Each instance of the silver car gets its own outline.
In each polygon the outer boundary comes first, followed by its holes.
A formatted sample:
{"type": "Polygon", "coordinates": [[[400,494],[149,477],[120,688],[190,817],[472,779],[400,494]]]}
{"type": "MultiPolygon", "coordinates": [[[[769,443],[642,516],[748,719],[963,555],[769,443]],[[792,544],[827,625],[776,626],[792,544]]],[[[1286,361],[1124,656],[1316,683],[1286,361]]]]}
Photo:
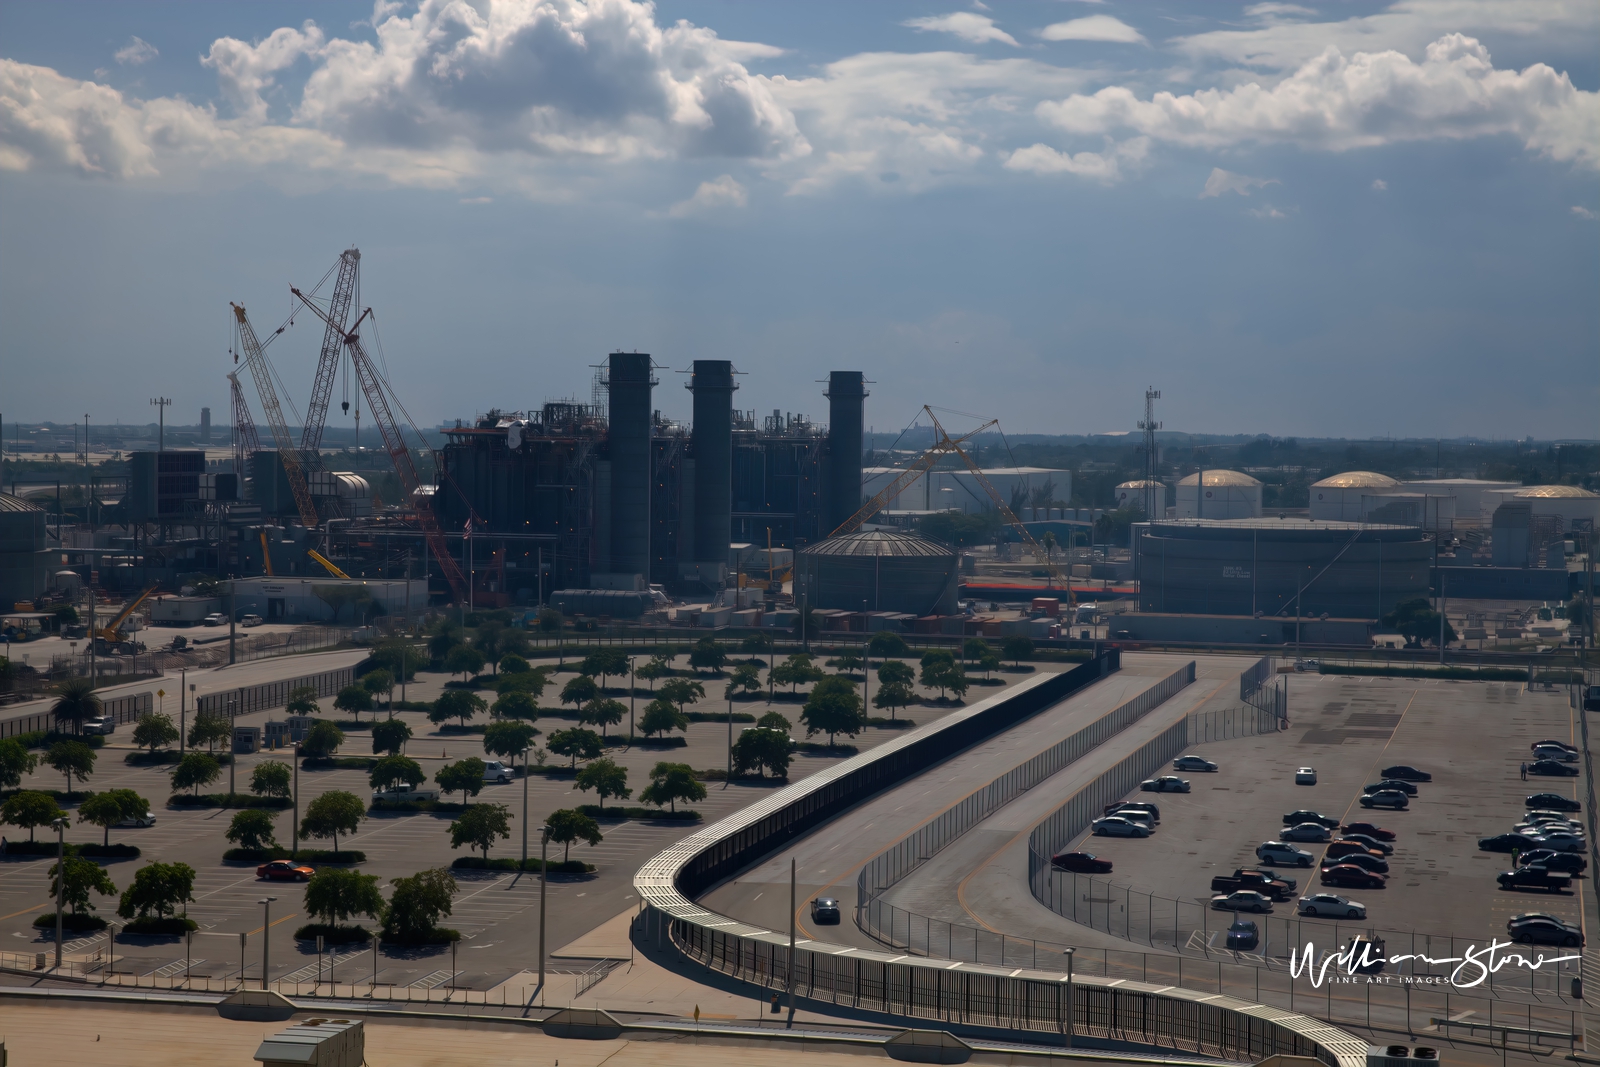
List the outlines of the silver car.
{"type": "Polygon", "coordinates": [[[1202,772],[1216,772],[1219,764],[1197,755],[1190,754],[1179,757],[1173,761],[1173,768],[1179,771],[1202,772]]]}
{"type": "Polygon", "coordinates": [[[1142,838],[1150,836],[1151,831],[1146,827],[1129,819],[1117,816],[1109,816],[1095,821],[1091,824],[1093,834],[1099,836],[1112,836],[1142,838]]]}
{"type": "Polygon", "coordinates": [[[1310,868],[1314,860],[1312,854],[1281,841],[1263,842],[1256,850],[1256,855],[1259,862],[1270,865],[1296,866],[1310,868]]]}
{"type": "Polygon", "coordinates": [[[1270,913],[1273,907],[1271,899],[1259,892],[1252,890],[1240,890],[1227,894],[1219,894],[1211,898],[1211,908],[1221,910],[1246,911],[1261,913],[1270,913]]]}
{"type": "Polygon", "coordinates": [[[1318,823],[1306,822],[1286,828],[1281,832],[1280,836],[1283,841],[1294,841],[1314,843],[1324,843],[1331,840],[1331,831],[1326,827],[1318,823]]]}
{"type": "Polygon", "coordinates": [[[1162,776],[1141,782],[1142,791],[1185,793],[1190,792],[1190,781],[1174,776],[1162,776]]]}
{"type": "Polygon", "coordinates": [[[1303,916],[1355,919],[1366,919],[1366,905],[1335,894],[1317,893],[1300,898],[1298,905],[1298,913],[1303,916]]]}

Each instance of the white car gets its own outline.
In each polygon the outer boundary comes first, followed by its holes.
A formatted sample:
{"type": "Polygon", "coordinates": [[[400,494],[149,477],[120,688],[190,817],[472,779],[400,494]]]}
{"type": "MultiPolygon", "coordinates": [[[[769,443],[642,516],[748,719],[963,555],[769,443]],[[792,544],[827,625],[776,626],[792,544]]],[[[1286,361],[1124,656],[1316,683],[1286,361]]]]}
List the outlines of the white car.
{"type": "Polygon", "coordinates": [[[82,734],[89,735],[109,735],[115,732],[116,726],[114,717],[110,715],[101,715],[84,720],[80,728],[82,734]]]}
{"type": "Polygon", "coordinates": [[[1173,769],[1181,771],[1214,772],[1218,771],[1218,764],[1197,755],[1190,754],[1182,756],[1174,760],[1173,769]]]}
{"type": "Polygon", "coordinates": [[[1298,913],[1303,916],[1355,919],[1366,919],[1366,905],[1335,894],[1317,893],[1300,898],[1298,905],[1298,913]]]}
{"type": "Polygon", "coordinates": [[[1317,774],[1314,768],[1310,767],[1299,767],[1295,774],[1295,784],[1300,785],[1313,785],[1317,784],[1317,774]]]}
{"type": "Polygon", "coordinates": [[[154,826],[157,820],[153,814],[146,814],[127,817],[115,824],[113,828],[142,828],[154,826]]]}
{"type": "Polygon", "coordinates": [[[1186,793],[1190,792],[1190,781],[1174,776],[1163,776],[1143,781],[1140,788],[1144,791],[1186,793]]]}
{"type": "Polygon", "coordinates": [[[1155,821],[1149,812],[1134,808],[1120,808],[1109,813],[1112,817],[1124,818],[1144,826],[1153,831],[1155,827],[1155,821]]]}
{"type": "Polygon", "coordinates": [[[227,621],[227,617],[221,613],[210,613],[202,620],[204,626],[219,626],[224,625],[227,621]]]}
{"type": "Polygon", "coordinates": [[[1137,838],[1149,837],[1151,832],[1149,828],[1124,817],[1116,816],[1108,816],[1094,821],[1091,825],[1092,833],[1097,836],[1113,836],[1137,838]]]}
{"type": "Polygon", "coordinates": [[[1544,840],[1542,846],[1560,852],[1584,852],[1588,848],[1584,837],[1561,830],[1540,830],[1544,840]]]}
{"type": "Polygon", "coordinates": [[[1239,890],[1232,893],[1215,895],[1211,899],[1211,908],[1220,910],[1247,911],[1262,913],[1270,913],[1273,907],[1271,899],[1256,890],[1239,890]]]}
{"type": "Polygon", "coordinates": [[[1565,746],[1547,745],[1535,746],[1532,751],[1535,758],[1540,759],[1552,759],[1564,762],[1577,762],[1579,758],[1578,752],[1565,746]]]}
{"type": "Polygon", "coordinates": [[[262,625],[264,621],[260,615],[256,614],[247,614],[241,617],[240,622],[241,626],[246,627],[253,627],[262,625]]]}
{"type": "Polygon", "coordinates": [[[1331,830],[1319,823],[1307,822],[1284,828],[1279,835],[1283,841],[1295,841],[1311,843],[1324,843],[1331,840],[1331,830]]]}
{"type": "Polygon", "coordinates": [[[440,797],[437,789],[426,787],[411,788],[404,786],[394,788],[374,791],[371,798],[375,801],[416,802],[427,801],[437,801],[440,797]]]}
{"type": "Polygon", "coordinates": [[[509,783],[512,779],[511,771],[501,761],[487,761],[484,765],[483,779],[484,783],[509,783]]]}
{"type": "Polygon", "coordinates": [[[1270,841],[1260,844],[1255,851],[1258,860],[1264,864],[1294,866],[1310,868],[1314,860],[1312,854],[1281,841],[1270,841]]]}

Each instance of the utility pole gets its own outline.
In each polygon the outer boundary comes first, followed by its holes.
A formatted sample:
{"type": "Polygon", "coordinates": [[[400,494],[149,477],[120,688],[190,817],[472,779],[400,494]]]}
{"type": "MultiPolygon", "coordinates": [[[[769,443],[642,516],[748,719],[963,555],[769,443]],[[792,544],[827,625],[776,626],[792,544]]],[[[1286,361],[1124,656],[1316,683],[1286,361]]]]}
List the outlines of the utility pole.
{"type": "Polygon", "coordinates": [[[159,415],[158,444],[158,453],[164,452],[164,412],[166,407],[172,404],[171,398],[157,397],[148,402],[153,406],[157,406],[159,415]]]}
{"type": "Polygon", "coordinates": [[[788,1002],[788,1015],[786,1028],[792,1029],[796,1010],[795,987],[796,912],[797,906],[797,866],[795,857],[791,857],[791,875],[789,919],[789,948],[786,967],[788,1002]]]}
{"type": "Polygon", "coordinates": [[[59,972],[62,965],[63,942],[64,938],[63,921],[64,888],[65,884],[64,849],[64,831],[68,820],[64,817],[53,820],[58,833],[58,861],[56,867],[56,925],[55,969],[59,972]]]}
{"type": "Polygon", "coordinates": [[[539,940],[538,946],[539,964],[539,988],[542,1002],[544,997],[544,990],[546,979],[546,935],[547,865],[547,849],[549,837],[549,827],[542,829],[541,840],[539,940]]]}

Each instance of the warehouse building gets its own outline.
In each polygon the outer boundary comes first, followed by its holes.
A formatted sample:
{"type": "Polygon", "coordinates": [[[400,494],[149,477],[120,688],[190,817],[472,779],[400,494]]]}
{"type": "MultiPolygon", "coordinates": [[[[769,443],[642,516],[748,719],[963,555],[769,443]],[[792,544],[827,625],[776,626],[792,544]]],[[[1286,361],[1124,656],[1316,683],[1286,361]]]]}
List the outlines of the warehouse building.
{"type": "Polygon", "coordinates": [[[403,618],[421,613],[427,604],[427,582],[423,580],[367,580],[329,578],[246,578],[223,583],[223,603],[230,588],[233,593],[233,610],[235,618],[254,614],[267,621],[280,622],[361,625],[379,616],[395,616],[403,618]]]}

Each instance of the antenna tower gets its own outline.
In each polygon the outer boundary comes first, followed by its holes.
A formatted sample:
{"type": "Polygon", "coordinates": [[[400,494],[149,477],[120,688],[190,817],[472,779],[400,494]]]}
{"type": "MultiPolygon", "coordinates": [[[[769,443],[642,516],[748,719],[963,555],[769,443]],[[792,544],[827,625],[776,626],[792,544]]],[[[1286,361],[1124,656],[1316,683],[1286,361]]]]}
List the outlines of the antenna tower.
{"type": "Polygon", "coordinates": [[[1161,511],[1157,511],[1157,474],[1158,458],[1155,432],[1164,425],[1154,419],[1154,402],[1161,397],[1160,391],[1147,388],[1145,395],[1145,418],[1137,425],[1144,435],[1145,470],[1143,492],[1145,517],[1148,522],[1164,516],[1164,499],[1160,501],[1161,511]]]}

